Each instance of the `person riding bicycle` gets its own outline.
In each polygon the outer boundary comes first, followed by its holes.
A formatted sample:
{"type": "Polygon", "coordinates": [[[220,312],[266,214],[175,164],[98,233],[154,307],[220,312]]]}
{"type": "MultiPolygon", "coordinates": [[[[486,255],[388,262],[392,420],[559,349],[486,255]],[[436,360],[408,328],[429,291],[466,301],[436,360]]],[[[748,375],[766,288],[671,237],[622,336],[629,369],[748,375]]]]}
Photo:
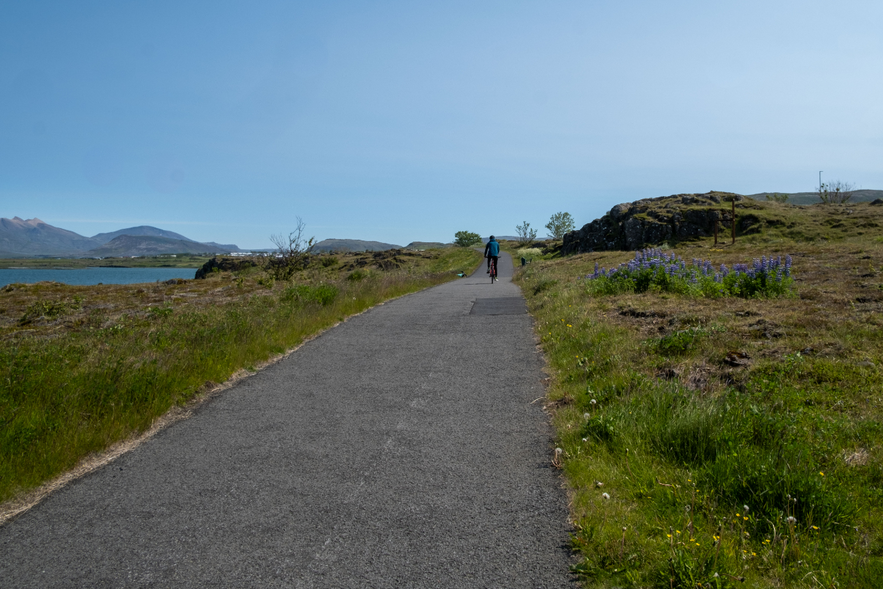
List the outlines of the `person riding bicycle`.
{"type": "Polygon", "coordinates": [[[487,273],[490,274],[490,268],[491,260],[493,260],[495,266],[498,270],[498,260],[500,247],[494,236],[491,235],[485,249],[484,255],[488,260],[488,268],[487,273]]]}

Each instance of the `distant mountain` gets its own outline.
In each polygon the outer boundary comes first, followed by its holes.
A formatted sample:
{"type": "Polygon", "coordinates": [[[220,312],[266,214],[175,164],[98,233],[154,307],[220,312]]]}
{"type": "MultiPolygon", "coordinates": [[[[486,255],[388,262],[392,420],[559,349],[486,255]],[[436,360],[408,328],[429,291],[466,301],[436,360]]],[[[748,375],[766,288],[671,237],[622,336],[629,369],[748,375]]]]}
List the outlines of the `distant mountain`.
{"type": "Polygon", "coordinates": [[[199,243],[204,246],[208,246],[210,249],[205,251],[212,251],[225,253],[229,253],[242,251],[237,245],[233,244],[221,244],[214,242],[193,242],[195,243],[199,243]]]}
{"type": "Polygon", "coordinates": [[[73,252],[81,252],[92,248],[99,244],[93,240],[70,231],[52,226],[37,218],[24,220],[16,216],[12,219],[0,218],[0,249],[12,257],[53,256],[69,256],[73,252]]]}
{"type": "Polygon", "coordinates": [[[149,226],[138,226],[107,233],[100,233],[92,237],[93,240],[97,240],[100,244],[105,244],[122,235],[137,236],[143,236],[162,237],[186,241],[194,241],[186,237],[177,233],[149,226]]]}
{"type": "Polygon", "coordinates": [[[100,257],[153,256],[163,254],[187,253],[191,254],[210,253],[227,253],[232,251],[228,248],[211,246],[190,240],[175,239],[157,236],[145,236],[121,235],[98,247],[86,252],[86,256],[100,257]]]}
{"type": "Polygon", "coordinates": [[[134,227],[88,237],[50,225],[37,218],[25,220],[15,216],[13,219],[0,218],[0,257],[14,258],[27,257],[58,257],[154,255],[164,253],[224,253],[241,251],[234,244],[200,243],[176,233],[148,226],[134,227]],[[117,242],[122,237],[129,238],[117,242]]]}
{"type": "Polygon", "coordinates": [[[403,246],[373,241],[368,241],[349,239],[336,239],[335,238],[322,240],[313,246],[313,251],[318,252],[329,252],[333,251],[342,252],[349,251],[353,252],[372,251],[382,251],[392,249],[401,249],[403,246]]]}
{"type": "MultiPolygon", "coordinates": [[[[788,194],[788,204],[806,205],[822,203],[817,192],[781,193],[765,192],[746,196],[755,200],[766,200],[767,195],[780,194],[788,194]]],[[[877,199],[883,199],[883,190],[860,189],[852,191],[852,197],[850,202],[870,202],[877,199]]]]}

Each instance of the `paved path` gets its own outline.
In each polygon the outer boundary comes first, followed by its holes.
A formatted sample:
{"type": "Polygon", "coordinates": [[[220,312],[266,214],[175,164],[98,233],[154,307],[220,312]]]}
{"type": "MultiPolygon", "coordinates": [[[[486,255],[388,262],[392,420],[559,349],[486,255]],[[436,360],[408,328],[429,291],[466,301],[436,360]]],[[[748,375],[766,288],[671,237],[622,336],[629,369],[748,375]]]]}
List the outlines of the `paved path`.
{"type": "Polygon", "coordinates": [[[171,426],[129,454],[71,484],[0,529],[0,583],[4,587],[570,587],[566,498],[556,471],[550,468],[551,431],[540,404],[542,361],[535,348],[530,322],[518,289],[510,283],[513,265],[508,255],[501,260],[501,281],[492,285],[484,272],[379,306],[323,334],[290,356],[204,404],[194,417],[171,426]]]}

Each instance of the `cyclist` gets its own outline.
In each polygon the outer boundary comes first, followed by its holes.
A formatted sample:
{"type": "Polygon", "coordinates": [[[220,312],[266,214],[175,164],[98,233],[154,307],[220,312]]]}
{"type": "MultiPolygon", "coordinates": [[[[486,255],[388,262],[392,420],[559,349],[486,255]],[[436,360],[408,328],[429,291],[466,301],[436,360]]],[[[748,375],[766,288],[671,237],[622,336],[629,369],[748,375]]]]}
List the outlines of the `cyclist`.
{"type": "Polygon", "coordinates": [[[491,235],[485,249],[484,255],[488,260],[488,269],[486,273],[490,274],[490,268],[491,260],[493,260],[494,264],[498,271],[499,244],[493,235],[491,235]]]}

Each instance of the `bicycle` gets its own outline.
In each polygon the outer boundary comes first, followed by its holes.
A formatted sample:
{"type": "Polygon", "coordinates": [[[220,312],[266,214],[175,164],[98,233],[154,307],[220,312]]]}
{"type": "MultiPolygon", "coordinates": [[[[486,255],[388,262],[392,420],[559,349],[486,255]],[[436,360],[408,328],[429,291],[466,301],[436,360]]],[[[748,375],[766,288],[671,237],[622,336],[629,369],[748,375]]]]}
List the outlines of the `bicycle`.
{"type": "Polygon", "coordinates": [[[490,262],[489,273],[491,278],[492,284],[497,280],[497,265],[495,260],[491,257],[490,262]]]}

